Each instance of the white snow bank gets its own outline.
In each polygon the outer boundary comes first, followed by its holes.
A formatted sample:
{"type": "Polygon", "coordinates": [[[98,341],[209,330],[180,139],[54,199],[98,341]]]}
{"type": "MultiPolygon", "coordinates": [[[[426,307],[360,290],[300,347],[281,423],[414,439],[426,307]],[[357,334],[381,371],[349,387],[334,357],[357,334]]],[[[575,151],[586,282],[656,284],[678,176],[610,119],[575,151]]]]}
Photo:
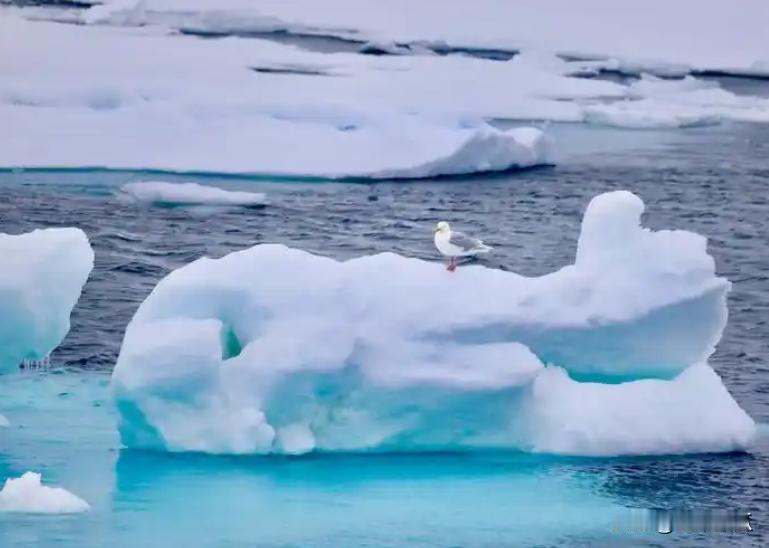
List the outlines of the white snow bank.
{"type": "Polygon", "coordinates": [[[89,510],[89,504],[77,496],[62,488],[42,485],[40,474],[29,471],[18,478],[10,478],[6,479],[4,486],[0,492],[0,512],[13,512],[51,514],[59,514],[80,513],[89,510]]]}
{"type": "MultiPolygon", "coordinates": [[[[542,363],[558,365],[574,377],[603,382],[688,375],[688,366],[706,361],[725,325],[727,281],[717,277],[703,237],[684,231],[650,231],[639,226],[643,202],[630,192],[615,192],[596,197],[586,210],[574,265],[536,279],[474,265],[448,274],[442,265],[387,253],[340,262],[277,245],[260,245],[214,260],[203,258],[170,274],[158,284],[129,324],[113,378],[123,443],[130,446],[226,453],[298,453],[314,450],[414,450],[460,448],[518,448],[583,453],[686,452],[707,449],[730,450],[745,442],[752,423],[721,387],[722,397],[708,402],[720,409],[725,426],[696,420],[700,406],[669,415],[667,428],[658,430],[641,419],[628,423],[626,436],[639,438],[636,444],[624,444],[625,437],[613,436],[611,415],[592,445],[578,436],[559,445],[528,430],[537,426],[539,385],[552,382],[542,363]],[[668,437],[686,429],[687,433],[676,446],[668,437]]],[[[698,398],[683,382],[661,380],[640,385],[637,400],[635,384],[597,385],[611,395],[602,404],[607,414],[620,403],[645,418],[646,394],[670,386],[670,400],[684,404],[698,398]],[[615,397],[615,388],[628,397],[615,397]]],[[[714,374],[708,381],[714,395],[721,383],[714,374]]],[[[569,381],[588,393],[592,385],[569,381]]]]}
{"type": "Polygon", "coordinates": [[[0,274],[0,370],[17,367],[23,359],[40,360],[46,357],[62,340],[69,330],[70,314],[93,267],[94,255],[86,235],[81,230],[74,228],[53,228],[17,235],[0,234],[0,255],[3,259],[2,270],[0,274]]]}
{"type": "Polygon", "coordinates": [[[614,59],[628,69],[648,72],[659,67],[667,75],[672,65],[687,68],[762,72],[761,65],[769,60],[764,31],[769,27],[769,5],[763,0],[741,0],[737,6],[732,0],[695,0],[618,2],[614,0],[481,0],[471,3],[423,0],[416,10],[411,0],[391,0],[385,3],[374,0],[329,0],[321,3],[311,0],[264,0],[257,3],[245,0],[114,0],[88,11],[85,18],[91,23],[128,24],[162,24],[177,28],[228,32],[285,30],[310,34],[323,34],[356,40],[400,43],[423,42],[462,47],[500,48],[509,50],[540,49],[591,58],[599,57],[614,59]]]}
{"type": "Polygon", "coordinates": [[[265,204],[265,193],[260,193],[237,191],[229,191],[215,187],[193,183],[175,183],[159,181],[146,181],[125,184],[121,187],[121,191],[136,201],[159,205],[201,205],[224,206],[258,206],[265,204]]]}

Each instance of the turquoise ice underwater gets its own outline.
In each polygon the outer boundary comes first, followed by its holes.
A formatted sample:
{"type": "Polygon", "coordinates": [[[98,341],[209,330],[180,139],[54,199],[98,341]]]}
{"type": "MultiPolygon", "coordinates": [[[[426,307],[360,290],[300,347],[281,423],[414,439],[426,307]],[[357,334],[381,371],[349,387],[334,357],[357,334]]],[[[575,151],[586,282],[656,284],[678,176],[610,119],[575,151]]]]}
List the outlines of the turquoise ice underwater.
{"type": "MultiPolygon", "coordinates": [[[[8,546],[165,546],[178,543],[191,546],[234,545],[328,546],[351,545],[468,545],[575,542],[606,539],[606,531],[624,515],[623,504],[638,503],[637,493],[623,493],[622,478],[644,481],[651,501],[672,482],[686,484],[713,466],[745,467],[753,460],[747,455],[712,457],[669,457],[620,461],[559,459],[513,453],[427,454],[388,456],[313,456],[284,458],[227,457],[120,450],[107,394],[106,373],[62,371],[43,375],[20,375],[4,385],[3,399],[12,417],[24,416],[24,428],[11,430],[0,466],[3,474],[14,476],[27,467],[41,471],[49,482],[73,488],[93,506],[89,512],[73,516],[30,516],[6,514],[0,516],[0,531],[8,546]],[[660,468],[634,478],[642,467],[660,468]],[[49,401],[43,410],[34,402],[49,401]]],[[[717,497],[724,488],[717,480],[699,480],[691,495],[680,494],[680,500],[694,502],[698,490],[717,497]]]]}
{"type": "Polygon", "coordinates": [[[90,512],[76,517],[1,516],[3,536],[13,546],[65,545],[104,546],[230,545],[387,545],[398,541],[443,545],[466,540],[477,543],[499,539],[542,538],[543,530],[553,535],[583,530],[584,523],[609,521],[613,505],[608,498],[589,495],[591,479],[560,465],[524,455],[422,455],[391,457],[338,456],[273,459],[244,457],[232,458],[119,450],[106,391],[106,374],[70,371],[57,380],[55,375],[15,379],[10,388],[27,418],[24,429],[12,432],[13,451],[4,452],[2,473],[14,475],[19,466],[39,469],[50,482],[71,486],[93,506],[90,512]],[[29,399],[49,398],[56,404],[42,412],[30,411],[29,399]],[[554,528],[553,514],[558,515],[559,526],[554,528]],[[75,447],[64,452],[60,446],[75,447]]]}

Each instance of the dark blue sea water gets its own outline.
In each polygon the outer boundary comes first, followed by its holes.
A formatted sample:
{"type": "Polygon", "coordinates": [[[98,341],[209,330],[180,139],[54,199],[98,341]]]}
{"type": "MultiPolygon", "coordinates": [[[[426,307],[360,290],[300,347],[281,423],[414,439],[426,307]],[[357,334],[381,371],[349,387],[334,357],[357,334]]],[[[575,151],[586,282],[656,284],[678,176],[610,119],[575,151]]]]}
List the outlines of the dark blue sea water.
{"type": "Polygon", "coordinates": [[[119,449],[107,386],[127,322],[158,280],[172,270],[203,255],[217,256],[261,242],[278,242],[342,259],[387,250],[437,261],[430,236],[435,220],[448,220],[465,231],[479,234],[496,249],[490,266],[538,276],[572,262],[581,215],[591,197],[606,190],[629,189],[647,203],[646,224],[653,228],[681,228],[707,235],[720,274],[733,281],[729,324],[712,362],[739,403],[758,423],[769,423],[769,229],[769,126],[726,124],[722,126],[673,131],[623,131],[572,125],[550,125],[560,155],[557,167],[496,175],[425,181],[362,183],[304,182],[101,171],[0,171],[0,232],[17,233],[44,226],[79,226],[87,232],[96,253],[96,266],[73,315],[70,335],[53,355],[50,371],[26,371],[0,378],[0,408],[14,426],[0,431],[0,480],[32,469],[90,501],[93,510],[81,516],[38,517],[0,514],[0,546],[517,546],[521,545],[602,546],[766,546],[769,542],[769,451],[765,428],[754,454],[618,459],[571,459],[513,454],[309,457],[274,459],[152,454],[119,449]],[[627,507],[729,507],[754,512],[753,534],[616,536],[607,532],[607,523],[627,507]],[[160,208],[126,203],[114,195],[123,183],[139,180],[189,181],[268,193],[269,205],[261,209],[160,208]]]}

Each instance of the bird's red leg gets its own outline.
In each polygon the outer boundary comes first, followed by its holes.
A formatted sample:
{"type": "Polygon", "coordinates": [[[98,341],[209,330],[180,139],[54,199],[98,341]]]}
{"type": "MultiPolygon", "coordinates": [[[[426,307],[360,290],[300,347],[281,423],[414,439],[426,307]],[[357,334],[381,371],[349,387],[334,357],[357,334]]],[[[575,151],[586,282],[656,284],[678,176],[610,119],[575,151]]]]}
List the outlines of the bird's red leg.
{"type": "Polygon", "coordinates": [[[447,270],[451,272],[455,271],[456,267],[456,258],[454,257],[450,257],[449,262],[449,266],[448,264],[447,270]]]}

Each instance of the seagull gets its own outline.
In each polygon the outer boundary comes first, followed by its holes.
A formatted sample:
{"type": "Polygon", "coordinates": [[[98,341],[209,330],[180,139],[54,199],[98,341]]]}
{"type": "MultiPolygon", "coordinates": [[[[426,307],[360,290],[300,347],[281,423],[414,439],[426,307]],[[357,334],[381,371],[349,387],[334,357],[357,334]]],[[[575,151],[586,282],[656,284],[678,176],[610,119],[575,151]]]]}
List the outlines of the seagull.
{"type": "Polygon", "coordinates": [[[452,231],[448,223],[444,221],[440,221],[434,229],[434,244],[441,254],[449,258],[447,270],[452,272],[456,269],[458,257],[470,257],[489,252],[493,249],[485,244],[480,240],[470,237],[460,232],[452,231]]]}

